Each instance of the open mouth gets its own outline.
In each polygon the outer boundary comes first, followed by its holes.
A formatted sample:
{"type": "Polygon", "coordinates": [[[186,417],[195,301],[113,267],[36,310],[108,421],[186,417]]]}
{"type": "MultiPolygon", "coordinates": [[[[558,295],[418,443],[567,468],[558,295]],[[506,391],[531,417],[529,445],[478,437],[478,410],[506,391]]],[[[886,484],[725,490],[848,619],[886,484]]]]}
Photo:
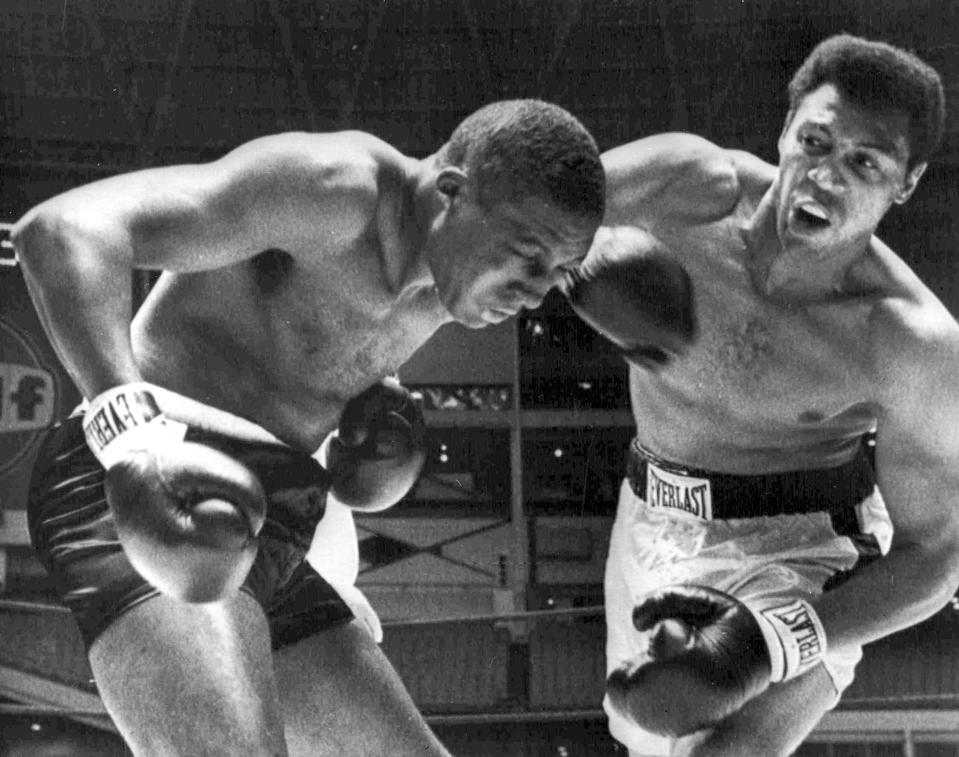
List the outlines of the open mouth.
{"type": "Polygon", "coordinates": [[[793,218],[794,224],[800,231],[813,232],[824,230],[831,225],[829,218],[825,210],[818,205],[808,204],[804,204],[796,207],[793,212],[793,218]]]}

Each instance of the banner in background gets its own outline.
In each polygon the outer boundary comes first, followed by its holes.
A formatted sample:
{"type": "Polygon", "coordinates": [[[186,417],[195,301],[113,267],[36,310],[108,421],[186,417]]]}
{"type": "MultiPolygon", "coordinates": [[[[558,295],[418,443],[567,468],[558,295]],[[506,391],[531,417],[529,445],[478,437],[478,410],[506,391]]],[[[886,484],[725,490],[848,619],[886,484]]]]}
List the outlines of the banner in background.
{"type": "Polygon", "coordinates": [[[43,430],[55,423],[80,401],[79,394],[58,361],[40,325],[19,271],[14,270],[0,274],[0,422],[0,510],[24,510],[31,471],[43,430]]]}

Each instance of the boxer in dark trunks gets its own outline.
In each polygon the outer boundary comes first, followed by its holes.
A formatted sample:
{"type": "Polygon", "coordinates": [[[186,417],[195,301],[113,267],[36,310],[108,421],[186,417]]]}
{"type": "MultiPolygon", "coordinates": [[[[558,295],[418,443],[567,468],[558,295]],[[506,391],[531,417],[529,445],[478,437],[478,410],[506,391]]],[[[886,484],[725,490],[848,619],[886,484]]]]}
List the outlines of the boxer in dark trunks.
{"type": "Polygon", "coordinates": [[[51,435],[35,478],[30,514],[36,544],[80,621],[100,695],[134,753],[138,755],[445,755],[375,642],[325,580],[301,563],[326,499],[371,511],[390,506],[412,485],[422,460],[422,422],[399,386],[383,382],[443,324],[454,321],[477,329],[538,305],[568,267],[583,258],[604,213],[604,176],[595,141],[575,118],[557,106],[527,99],[495,103],[468,117],[436,154],[413,160],[368,133],[274,135],[240,146],[215,163],[150,169],[107,179],[66,192],[32,209],[13,229],[12,239],[45,331],[89,405],[51,435]],[[164,271],[138,313],[131,314],[131,273],[135,268],[164,271]],[[321,467],[311,458],[334,428],[321,467]]]}

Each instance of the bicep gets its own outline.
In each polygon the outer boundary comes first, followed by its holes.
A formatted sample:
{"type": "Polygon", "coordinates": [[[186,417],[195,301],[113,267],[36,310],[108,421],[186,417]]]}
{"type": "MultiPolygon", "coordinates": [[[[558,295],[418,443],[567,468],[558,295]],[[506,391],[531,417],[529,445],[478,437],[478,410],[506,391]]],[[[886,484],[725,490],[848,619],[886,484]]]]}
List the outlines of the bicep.
{"type": "Polygon", "coordinates": [[[255,144],[248,144],[211,163],[154,168],[114,177],[69,192],[51,202],[54,211],[70,221],[64,225],[73,233],[98,242],[105,255],[128,247],[133,267],[186,271],[204,270],[233,264],[270,248],[294,249],[303,246],[307,239],[316,239],[315,228],[338,228],[346,234],[366,211],[358,200],[364,189],[344,177],[342,162],[324,161],[322,153],[304,158],[303,148],[264,140],[267,146],[258,150],[255,144]],[[353,218],[343,207],[354,207],[353,218]]]}
{"type": "Polygon", "coordinates": [[[185,172],[157,178],[164,190],[138,208],[132,224],[137,265],[196,270],[230,265],[272,248],[294,251],[315,246],[320,236],[329,241],[337,232],[346,236],[357,233],[370,214],[364,201],[364,188],[356,185],[343,167],[305,159],[296,154],[257,155],[229,155],[215,163],[188,168],[185,172]]]}
{"type": "Polygon", "coordinates": [[[222,267],[257,253],[258,236],[249,232],[261,227],[251,222],[258,205],[254,190],[255,180],[218,163],[198,166],[181,166],[156,169],[138,178],[133,201],[127,206],[123,219],[124,226],[129,230],[135,267],[188,271],[222,267]]]}
{"type": "Polygon", "coordinates": [[[611,225],[644,223],[651,227],[664,220],[703,220],[728,214],[739,198],[739,184],[734,162],[727,151],[704,139],[691,134],[668,133],[651,136],[608,151],[602,156],[607,178],[607,212],[605,223],[611,225]]]}

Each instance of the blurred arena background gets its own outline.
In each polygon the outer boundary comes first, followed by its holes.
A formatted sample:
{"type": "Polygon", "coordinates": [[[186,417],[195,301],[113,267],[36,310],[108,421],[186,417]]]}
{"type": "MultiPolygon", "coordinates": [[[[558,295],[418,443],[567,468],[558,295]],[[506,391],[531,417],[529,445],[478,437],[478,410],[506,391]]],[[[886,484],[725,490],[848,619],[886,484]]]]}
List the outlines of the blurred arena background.
{"type": "MultiPolygon", "coordinates": [[[[818,39],[843,30],[912,48],[941,72],[951,105],[945,146],[909,204],[891,213],[880,233],[959,316],[959,3],[930,0],[37,0],[2,0],[0,10],[0,218],[5,230],[0,267],[0,755],[121,755],[126,753],[100,704],[70,618],[55,606],[45,576],[26,542],[24,492],[38,432],[79,399],[40,331],[6,237],[9,225],[35,202],[82,182],[143,166],[211,160],[254,136],[289,130],[366,129],[416,157],[433,152],[462,117],[491,99],[540,96],[579,115],[604,150],[654,132],[688,130],[775,161],[775,146],[786,110],[785,86],[793,70],[818,39]]],[[[558,298],[508,324],[474,333],[450,325],[400,372],[423,395],[433,430],[430,461],[414,491],[396,509],[360,520],[361,586],[386,622],[385,648],[428,718],[454,754],[551,757],[617,754],[600,712],[603,678],[602,572],[608,534],[631,423],[625,391],[625,367],[586,332],[558,298]]],[[[951,606],[927,622],[868,647],[856,683],[798,753],[804,757],[954,757],[959,755],[959,612],[951,606]]],[[[145,276],[135,284],[141,298],[152,282],[145,276]]]]}

